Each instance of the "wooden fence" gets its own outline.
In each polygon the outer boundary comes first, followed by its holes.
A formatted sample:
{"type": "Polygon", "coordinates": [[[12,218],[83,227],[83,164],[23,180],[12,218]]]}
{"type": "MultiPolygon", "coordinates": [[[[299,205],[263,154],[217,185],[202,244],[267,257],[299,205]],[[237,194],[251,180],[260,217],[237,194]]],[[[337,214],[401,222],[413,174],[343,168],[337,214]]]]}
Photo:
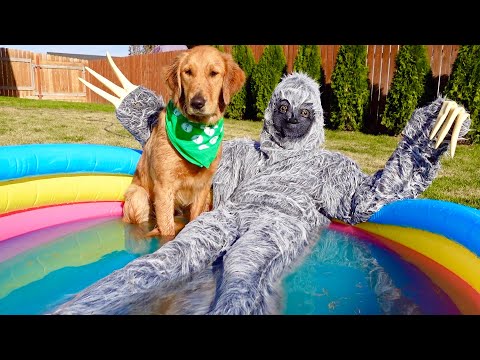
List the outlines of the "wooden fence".
{"type": "MultiPolygon", "coordinates": [[[[399,45],[370,45],[367,49],[367,64],[369,68],[370,96],[370,112],[369,117],[371,126],[373,121],[378,124],[380,116],[383,112],[386,99],[395,69],[395,58],[399,49],[399,45]]],[[[459,47],[458,45],[434,45],[432,46],[427,46],[427,51],[434,81],[437,85],[437,95],[441,93],[444,89],[452,70],[452,66],[457,56],[459,47]]]]}
{"type": "Polygon", "coordinates": [[[85,90],[85,86],[79,82],[78,77],[85,78],[85,71],[84,66],[88,64],[88,60],[82,60],[73,58],[41,54],[23,50],[0,48],[0,95],[25,98],[44,99],[53,99],[75,101],[87,101],[87,94],[85,90]]]}
{"type": "MultiPolygon", "coordinates": [[[[0,48],[0,95],[45,99],[55,99],[101,103],[108,103],[78,81],[78,77],[82,77],[93,84],[105,90],[110,91],[84,70],[84,66],[88,66],[112,81],[119,84],[106,59],[94,60],[85,60],[33,53],[28,51],[0,48]]],[[[369,69],[370,93],[371,102],[370,115],[377,119],[383,110],[395,68],[395,59],[400,45],[367,45],[367,65],[369,69]]],[[[162,68],[171,62],[179,51],[172,52],[121,57],[114,57],[115,63],[132,83],[148,87],[164,97],[169,96],[162,78],[162,68]]],[[[437,85],[437,92],[441,93],[451,72],[452,66],[458,52],[459,45],[426,45],[433,75],[437,85]]],[[[329,91],[330,81],[339,45],[319,45],[325,78],[325,87],[322,91],[329,91]]],[[[287,71],[291,72],[298,49],[298,45],[282,45],[287,61],[287,71]]],[[[250,45],[256,61],[258,61],[266,45],[250,45]]],[[[225,51],[231,53],[232,45],[224,45],[225,51]]],[[[323,104],[327,110],[330,104],[323,104]]]]}

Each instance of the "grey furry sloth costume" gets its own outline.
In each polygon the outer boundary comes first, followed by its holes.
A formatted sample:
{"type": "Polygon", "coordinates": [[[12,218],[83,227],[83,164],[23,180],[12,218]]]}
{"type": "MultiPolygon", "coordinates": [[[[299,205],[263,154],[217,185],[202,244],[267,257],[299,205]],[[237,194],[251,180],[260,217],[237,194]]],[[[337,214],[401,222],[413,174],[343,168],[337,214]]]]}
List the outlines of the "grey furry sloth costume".
{"type": "MultiPolygon", "coordinates": [[[[428,105],[415,110],[403,132],[403,137],[383,169],[370,176],[362,172],[355,162],[341,154],[323,149],[324,138],[323,115],[318,84],[305,74],[295,73],[284,77],[275,89],[265,112],[264,126],[258,142],[248,139],[225,140],[220,165],[213,181],[214,208],[186,225],[173,241],[167,243],[154,253],[140,257],[92,285],[56,310],[54,314],[125,314],[134,312],[156,297],[160,297],[192,279],[203,285],[213,278],[208,272],[215,260],[223,255],[223,268],[218,278],[217,290],[209,303],[198,304],[197,311],[190,309],[184,312],[218,314],[269,314],[278,312],[279,297],[278,286],[281,279],[317,240],[322,241],[321,233],[334,217],[352,225],[365,221],[384,205],[396,200],[416,197],[429,186],[440,168],[440,160],[449,145],[445,141],[436,149],[429,135],[444,100],[440,97],[428,105]]],[[[129,130],[129,120],[137,125],[132,133],[142,144],[147,137],[139,129],[149,132],[149,119],[155,118],[163,103],[153,92],[139,86],[124,98],[117,111],[118,120],[129,130]]],[[[468,131],[470,119],[462,123],[461,136],[468,131]]]]}

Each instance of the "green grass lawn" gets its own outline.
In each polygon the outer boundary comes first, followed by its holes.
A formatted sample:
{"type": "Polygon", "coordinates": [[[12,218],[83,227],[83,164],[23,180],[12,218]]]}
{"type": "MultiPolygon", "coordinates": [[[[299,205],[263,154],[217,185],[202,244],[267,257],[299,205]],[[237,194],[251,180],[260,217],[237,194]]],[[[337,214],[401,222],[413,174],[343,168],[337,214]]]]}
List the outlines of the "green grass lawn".
{"type": "MultiPolygon", "coordinates": [[[[113,106],[109,105],[41,100],[20,99],[8,97],[0,97],[0,145],[9,145],[35,143],[91,143],[130,147],[140,149],[140,146],[116,119],[113,106]]],[[[480,209],[480,145],[458,145],[454,159],[447,155],[442,161],[442,168],[437,178],[421,197],[451,201],[480,209]]],[[[326,130],[326,149],[339,151],[355,160],[366,173],[371,174],[382,168],[398,143],[398,138],[386,136],[375,136],[352,132],[326,130]]],[[[241,136],[258,139],[263,123],[256,121],[244,121],[225,119],[225,140],[241,136]]]]}

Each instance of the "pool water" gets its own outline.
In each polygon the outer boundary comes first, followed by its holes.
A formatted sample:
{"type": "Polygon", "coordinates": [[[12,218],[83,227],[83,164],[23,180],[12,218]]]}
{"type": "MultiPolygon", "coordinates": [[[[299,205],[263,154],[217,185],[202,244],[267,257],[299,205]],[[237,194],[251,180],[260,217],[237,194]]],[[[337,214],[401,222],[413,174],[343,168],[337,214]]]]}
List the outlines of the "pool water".
{"type": "Polygon", "coordinates": [[[337,314],[341,315],[362,314],[374,315],[379,314],[432,314],[459,314],[459,311],[450,298],[421,271],[390,250],[338,231],[326,230],[310,253],[300,265],[283,280],[285,296],[284,314],[337,314]]]}
{"type": "Polygon", "coordinates": [[[129,262],[141,255],[153,252],[161,246],[156,238],[139,241],[130,241],[128,235],[128,225],[122,222],[120,218],[115,217],[69,223],[10,239],[0,243],[0,254],[10,253],[10,257],[0,262],[0,314],[42,314],[50,311],[60,304],[71,298],[75,294],[101,278],[124,266],[129,262]],[[50,237],[49,241],[16,254],[22,243],[31,244],[39,238],[44,239],[50,237]],[[65,234],[58,237],[55,234],[65,234]]]}
{"type": "MultiPolygon", "coordinates": [[[[391,251],[332,229],[325,229],[321,238],[302,262],[283,280],[284,300],[283,314],[457,314],[458,310],[445,293],[420,271],[391,251]]],[[[120,218],[115,217],[69,223],[53,227],[0,242],[0,314],[31,314],[35,315],[47,313],[68,300],[81,290],[140,256],[157,250],[161,245],[158,239],[132,240],[129,234],[130,225],[123,223],[120,218]]]]}

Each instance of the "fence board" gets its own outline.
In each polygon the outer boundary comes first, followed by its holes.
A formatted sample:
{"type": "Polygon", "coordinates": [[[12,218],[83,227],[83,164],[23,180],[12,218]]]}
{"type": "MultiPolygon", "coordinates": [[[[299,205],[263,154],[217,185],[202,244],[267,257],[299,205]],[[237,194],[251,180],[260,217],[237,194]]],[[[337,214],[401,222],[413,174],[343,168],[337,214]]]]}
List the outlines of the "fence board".
{"type": "MultiPolygon", "coordinates": [[[[15,79],[13,76],[13,64],[14,63],[10,62],[10,66],[6,69],[6,83],[8,84],[7,93],[8,96],[14,96],[13,91],[10,87],[13,85],[17,85],[15,83],[15,79]]],[[[12,54],[11,56],[12,50],[11,52],[8,48],[6,52],[8,58],[13,58],[12,54]]]]}
{"type": "Polygon", "coordinates": [[[391,54],[389,60],[389,72],[388,76],[389,80],[388,79],[386,92],[388,95],[388,93],[390,89],[391,82],[393,78],[395,70],[396,64],[396,58],[400,46],[398,45],[390,45],[391,49],[391,54]]]}
{"type": "Polygon", "coordinates": [[[448,74],[448,79],[450,79],[451,73],[451,72],[453,69],[453,64],[458,55],[459,47],[459,46],[452,45],[452,49],[450,59],[450,70],[448,74]]]}
{"type": "Polygon", "coordinates": [[[6,60],[2,60],[6,58],[6,54],[5,53],[6,49],[4,48],[0,48],[0,95],[5,96],[7,96],[6,90],[4,90],[6,83],[5,69],[7,65],[8,64],[6,60]]]}
{"type": "Polygon", "coordinates": [[[334,66],[336,61],[336,57],[340,46],[336,45],[320,45],[321,49],[322,62],[322,66],[324,71],[325,79],[325,83],[330,84],[334,66]]]}
{"type": "Polygon", "coordinates": [[[297,55],[298,51],[298,45],[283,45],[283,49],[286,56],[287,68],[287,72],[290,73],[293,71],[293,67],[296,55],[297,55]]]}
{"type": "Polygon", "coordinates": [[[430,65],[432,72],[432,74],[434,78],[438,77],[439,73],[440,73],[439,69],[441,53],[441,46],[439,47],[431,47],[431,60],[430,65]]]}
{"type": "Polygon", "coordinates": [[[377,108],[378,110],[380,91],[380,87],[379,89],[381,79],[380,78],[382,50],[382,45],[373,45],[372,48],[373,53],[372,56],[372,62],[369,66],[371,75],[371,86],[370,109],[370,116],[374,119],[378,119],[377,108]]]}
{"type": "Polygon", "coordinates": [[[448,81],[453,66],[453,62],[458,52],[458,46],[452,45],[443,45],[442,58],[442,66],[440,70],[437,91],[437,95],[439,95],[445,87],[445,86],[448,81]],[[452,56],[456,49],[455,56],[452,56]]]}

